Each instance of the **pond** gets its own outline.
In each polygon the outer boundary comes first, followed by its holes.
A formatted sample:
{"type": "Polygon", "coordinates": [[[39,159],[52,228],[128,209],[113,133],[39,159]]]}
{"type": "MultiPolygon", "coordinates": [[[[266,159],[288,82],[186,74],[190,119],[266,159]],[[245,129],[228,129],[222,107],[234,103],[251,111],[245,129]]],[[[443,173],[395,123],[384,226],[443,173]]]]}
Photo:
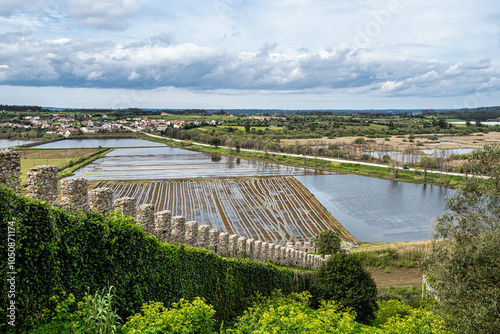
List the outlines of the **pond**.
{"type": "Polygon", "coordinates": [[[458,149],[426,149],[422,150],[423,154],[434,156],[441,157],[444,155],[445,159],[453,154],[467,154],[471,153],[477,149],[467,148],[460,148],[458,149]]]}
{"type": "Polygon", "coordinates": [[[327,173],[308,168],[287,166],[251,160],[208,154],[170,147],[153,147],[151,148],[130,148],[116,149],[105,156],[80,169],[75,173],[77,177],[84,177],[91,181],[114,180],[165,179],[197,178],[208,177],[232,177],[255,176],[300,175],[323,175],[327,173]]]}
{"type": "Polygon", "coordinates": [[[51,149],[59,149],[82,148],[91,148],[104,147],[108,148],[115,147],[166,147],[165,144],[139,139],[129,138],[127,139],[67,139],[59,141],[44,144],[35,146],[36,148],[51,149]]]}
{"type": "Polygon", "coordinates": [[[24,140],[16,140],[4,139],[0,139],[0,149],[1,149],[18,146],[19,145],[27,144],[35,142],[36,141],[24,140]]]}
{"type": "Polygon", "coordinates": [[[393,242],[426,240],[431,237],[431,218],[441,216],[445,207],[445,198],[453,194],[454,190],[443,187],[421,184],[414,184],[353,175],[324,175],[320,176],[300,176],[296,177],[350,233],[361,241],[368,242],[393,242]]]}

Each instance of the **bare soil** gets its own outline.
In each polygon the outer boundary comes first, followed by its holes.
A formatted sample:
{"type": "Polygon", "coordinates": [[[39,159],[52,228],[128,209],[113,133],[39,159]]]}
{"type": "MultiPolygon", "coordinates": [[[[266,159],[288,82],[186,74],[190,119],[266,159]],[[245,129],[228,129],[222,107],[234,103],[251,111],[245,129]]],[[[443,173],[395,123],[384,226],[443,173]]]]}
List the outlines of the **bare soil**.
{"type": "Polygon", "coordinates": [[[422,269],[418,268],[399,268],[389,267],[386,273],[386,268],[382,268],[366,267],[366,268],[370,273],[376,284],[379,289],[384,289],[389,286],[394,287],[408,287],[412,285],[419,286],[422,284],[422,275],[426,272],[422,269]]]}

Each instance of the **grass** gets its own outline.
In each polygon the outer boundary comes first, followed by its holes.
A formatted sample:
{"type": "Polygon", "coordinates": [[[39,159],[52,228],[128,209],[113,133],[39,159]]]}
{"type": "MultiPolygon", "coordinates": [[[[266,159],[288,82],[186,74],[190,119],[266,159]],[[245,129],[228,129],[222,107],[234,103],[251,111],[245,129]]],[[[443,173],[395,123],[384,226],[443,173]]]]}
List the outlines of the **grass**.
{"type": "MultiPolygon", "coordinates": [[[[77,149],[19,149],[18,151],[21,155],[21,178],[23,185],[26,181],[26,176],[29,170],[30,169],[36,166],[43,165],[50,165],[58,167],[58,170],[61,171],[71,166],[72,166],[71,171],[75,170],[85,164],[98,158],[100,154],[104,154],[102,153],[108,149],[96,149],[98,148],[86,149],[81,148],[77,149]]],[[[64,174],[69,175],[65,170],[64,174]]]]}
{"type": "Polygon", "coordinates": [[[392,267],[401,268],[420,268],[423,259],[432,249],[437,241],[428,240],[424,241],[407,242],[391,243],[364,243],[360,247],[351,249],[351,254],[361,259],[366,266],[382,268],[392,267]]]}

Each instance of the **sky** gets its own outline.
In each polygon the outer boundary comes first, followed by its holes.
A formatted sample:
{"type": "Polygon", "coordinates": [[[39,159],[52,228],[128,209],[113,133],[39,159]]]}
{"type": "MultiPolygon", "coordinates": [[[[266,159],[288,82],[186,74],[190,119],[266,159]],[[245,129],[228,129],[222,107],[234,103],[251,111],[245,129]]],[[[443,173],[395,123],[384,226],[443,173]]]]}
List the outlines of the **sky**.
{"type": "Polygon", "coordinates": [[[466,108],[500,105],[500,2],[496,0],[465,1],[459,0],[205,0],[2,0],[0,8],[0,104],[33,105],[78,108],[195,108],[218,109],[425,109],[466,108]]]}

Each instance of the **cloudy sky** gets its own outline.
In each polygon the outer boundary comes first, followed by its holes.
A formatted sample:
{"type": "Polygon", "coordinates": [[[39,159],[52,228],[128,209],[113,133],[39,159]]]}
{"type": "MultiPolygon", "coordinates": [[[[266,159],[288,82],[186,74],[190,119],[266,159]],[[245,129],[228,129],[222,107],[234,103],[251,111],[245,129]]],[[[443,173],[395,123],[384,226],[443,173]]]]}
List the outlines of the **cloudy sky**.
{"type": "Polygon", "coordinates": [[[196,0],[0,0],[0,104],[30,104],[59,107],[123,108],[128,107],[163,108],[251,108],[318,109],[454,108],[500,105],[500,2],[496,0],[466,1],[462,0],[196,0]]]}

